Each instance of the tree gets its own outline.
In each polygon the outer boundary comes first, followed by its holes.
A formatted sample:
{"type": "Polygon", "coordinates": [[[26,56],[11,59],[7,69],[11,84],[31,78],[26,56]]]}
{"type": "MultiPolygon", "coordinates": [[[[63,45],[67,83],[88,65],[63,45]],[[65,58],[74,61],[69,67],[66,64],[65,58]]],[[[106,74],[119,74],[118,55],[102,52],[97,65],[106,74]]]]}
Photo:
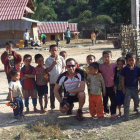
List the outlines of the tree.
{"type": "Polygon", "coordinates": [[[45,6],[43,2],[40,2],[37,6],[36,11],[35,9],[35,14],[31,16],[33,17],[31,18],[41,21],[52,21],[57,19],[57,16],[53,8],[51,8],[47,6],[45,6]]]}
{"type": "Polygon", "coordinates": [[[105,40],[106,38],[106,33],[107,29],[111,27],[111,26],[114,22],[111,17],[110,17],[107,15],[98,15],[95,19],[94,17],[93,23],[94,21],[94,25],[96,25],[98,27],[104,28],[105,34],[105,40]]]}

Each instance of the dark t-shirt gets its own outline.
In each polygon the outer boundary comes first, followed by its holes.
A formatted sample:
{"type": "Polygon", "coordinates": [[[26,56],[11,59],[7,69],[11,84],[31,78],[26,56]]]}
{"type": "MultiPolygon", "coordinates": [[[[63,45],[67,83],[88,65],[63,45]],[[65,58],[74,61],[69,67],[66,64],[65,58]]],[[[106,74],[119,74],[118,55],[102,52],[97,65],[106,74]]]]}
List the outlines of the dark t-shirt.
{"type": "Polygon", "coordinates": [[[138,87],[138,77],[140,77],[140,68],[137,66],[133,67],[135,68],[131,70],[129,67],[130,66],[126,66],[122,69],[121,74],[125,79],[125,86],[128,87],[138,87]]]}
{"type": "Polygon", "coordinates": [[[14,55],[11,53],[9,53],[9,60],[11,68],[12,69],[14,69],[15,64],[14,61],[14,55]]]}
{"type": "Polygon", "coordinates": [[[98,30],[94,30],[94,32],[96,35],[100,32],[98,30]]]}

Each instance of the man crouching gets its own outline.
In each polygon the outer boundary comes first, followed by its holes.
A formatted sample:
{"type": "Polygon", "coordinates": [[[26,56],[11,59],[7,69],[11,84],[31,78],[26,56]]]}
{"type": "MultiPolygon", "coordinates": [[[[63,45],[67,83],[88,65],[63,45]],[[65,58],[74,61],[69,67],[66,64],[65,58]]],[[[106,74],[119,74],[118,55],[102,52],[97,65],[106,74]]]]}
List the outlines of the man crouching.
{"type": "Polygon", "coordinates": [[[54,92],[55,96],[59,102],[60,104],[60,112],[65,113],[69,114],[68,115],[72,114],[72,110],[74,105],[73,103],[75,102],[79,102],[79,108],[76,116],[79,121],[83,119],[82,110],[83,106],[85,102],[85,94],[84,92],[85,88],[84,73],[80,70],[76,69],[76,61],[72,58],[70,58],[66,60],[66,67],[67,71],[61,74],[58,79],[55,85],[54,92]],[[58,93],[59,88],[63,85],[64,87],[64,91],[65,95],[64,99],[61,98],[59,92],[58,93]]]}

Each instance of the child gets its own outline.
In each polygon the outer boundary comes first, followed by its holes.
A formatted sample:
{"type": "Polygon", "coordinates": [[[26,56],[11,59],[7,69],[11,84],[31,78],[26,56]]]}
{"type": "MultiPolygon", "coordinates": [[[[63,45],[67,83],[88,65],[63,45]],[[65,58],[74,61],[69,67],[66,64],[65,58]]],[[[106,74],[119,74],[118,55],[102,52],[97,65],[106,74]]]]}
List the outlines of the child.
{"type": "MultiPolygon", "coordinates": [[[[6,50],[1,56],[1,60],[4,66],[4,68],[7,78],[9,84],[11,81],[11,77],[9,73],[12,69],[15,69],[20,70],[19,65],[20,64],[22,60],[21,56],[14,51],[13,50],[13,46],[14,46],[12,41],[8,41],[10,42],[6,42],[5,46],[6,50]]],[[[7,96],[7,100],[9,97],[10,96],[7,96]]]]}
{"type": "MultiPolygon", "coordinates": [[[[47,58],[45,63],[47,70],[48,73],[50,73],[50,98],[51,108],[51,112],[53,112],[53,110],[55,107],[55,101],[54,92],[53,92],[55,84],[60,74],[64,71],[65,67],[65,61],[62,56],[59,56],[58,53],[58,49],[56,45],[51,45],[50,48],[49,52],[51,53],[50,57],[47,58]]],[[[59,91],[59,92],[62,97],[61,93],[62,95],[62,86],[59,91]]]]}
{"type": "MultiPolygon", "coordinates": [[[[88,66],[86,67],[84,67],[85,73],[86,71],[85,78],[86,80],[87,78],[88,73],[89,74],[89,65],[93,62],[95,62],[96,59],[94,55],[88,55],[86,58],[87,64],[88,66]]],[[[88,88],[88,94],[90,91],[90,89],[88,85],[87,84],[88,88]]],[[[86,83],[88,83],[87,81],[86,83]]]]}
{"type": "Polygon", "coordinates": [[[89,66],[89,72],[87,80],[89,81],[90,92],[89,95],[89,108],[91,116],[94,117],[97,113],[97,117],[99,117],[99,118],[104,116],[103,113],[103,109],[102,96],[101,92],[102,94],[102,88],[103,90],[103,95],[104,97],[106,93],[105,89],[105,85],[104,82],[103,77],[98,75],[99,69],[99,64],[96,62],[92,62],[94,63],[90,63],[89,66]]]}
{"type": "Polygon", "coordinates": [[[23,104],[22,99],[23,97],[21,89],[21,85],[19,81],[20,77],[20,74],[18,70],[14,69],[10,71],[10,75],[12,79],[10,83],[9,82],[9,87],[10,101],[13,102],[17,103],[17,108],[15,109],[13,109],[14,114],[14,118],[17,119],[19,119],[22,115],[23,117],[23,104]]]}
{"type": "Polygon", "coordinates": [[[115,63],[111,63],[112,54],[111,51],[103,51],[102,55],[103,57],[104,63],[100,65],[100,70],[104,79],[106,88],[106,96],[103,96],[104,113],[106,116],[108,112],[109,114],[108,100],[108,96],[110,99],[111,103],[110,110],[111,114],[111,118],[112,120],[116,119],[117,115],[116,117],[116,97],[113,87],[114,89],[114,77],[116,64],[115,63]]]}
{"type": "Polygon", "coordinates": [[[115,69],[114,84],[115,84],[114,89],[116,93],[116,95],[117,105],[119,109],[119,115],[121,118],[121,107],[124,103],[125,96],[122,91],[122,76],[120,74],[125,64],[125,60],[122,58],[118,58],[117,61],[117,67],[115,69]]]}
{"type": "Polygon", "coordinates": [[[85,67],[85,70],[88,74],[89,72],[89,67],[90,63],[95,62],[96,59],[94,55],[89,55],[86,57],[87,65],[89,66],[85,67]]]}
{"type": "Polygon", "coordinates": [[[91,37],[92,45],[94,45],[94,43],[96,35],[93,31],[91,34],[91,37]]]}
{"type": "MultiPolygon", "coordinates": [[[[58,54],[63,57],[66,62],[67,55],[68,54],[64,51],[62,51],[58,54]]],[[[77,68],[80,67],[78,63],[79,62],[76,62],[77,68]]]]}
{"type": "Polygon", "coordinates": [[[33,105],[34,107],[34,112],[38,113],[38,111],[36,107],[37,103],[37,93],[36,89],[35,76],[35,69],[34,67],[30,65],[32,60],[32,56],[28,54],[25,54],[23,58],[24,66],[21,68],[20,75],[22,81],[22,85],[23,93],[25,101],[26,113],[29,113],[29,98],[31,95],[33,105]]]}
{"type": "Polygon", "coordinates": [[[36,54],[35,57],[35,63],[39,64],[38,65],[35,69],[36,73],[36,84],[38,93],[40,106],[41,108],[41,112],[44,113],[42,112],[47,112],[47,107],[48,99],[47,95],[48,93],[48,89],[47,82],[48,82],[45,78],[46,72],[46,68],[44,63],[44,59],[42,55],[40,54],[36,54]],[[44,95],[44,100],[45,104],[43,109],[43,105],[42,101],[44,95]]]}
{"type": "Polygon", "coordinates": [[[60,48],[60,39],[58,34],[56,40],[56,44],[58,48],[59,50],[60,48]]]}
{"type": "MultiPolygon", "coordinates": [[[[122,78],[122,88],[124,95],[125,93],[124,109],[124,118],[125,116],[124,120],[126,121],[130,118],[128,118],[129,114],[129,109],[131,97],[134,101],[134,111],[137,111],[139,114],[139,106],[138,89],[138,80],[140,83],[140,69],[139,67],[135,65],[136,61],[136,55],[132,53],[128,53],[126,56],[126,58],[127,66],[124,67],[121,72],[122,78]]],[[[140,89],[139,90],[140,92],[140,89]]]]}
{"type": "Polygon", "coordinates": [[[67,57],[67,55],[66,51],[62,51],[58,54],[64,58],[65,61],[67,57]]]}

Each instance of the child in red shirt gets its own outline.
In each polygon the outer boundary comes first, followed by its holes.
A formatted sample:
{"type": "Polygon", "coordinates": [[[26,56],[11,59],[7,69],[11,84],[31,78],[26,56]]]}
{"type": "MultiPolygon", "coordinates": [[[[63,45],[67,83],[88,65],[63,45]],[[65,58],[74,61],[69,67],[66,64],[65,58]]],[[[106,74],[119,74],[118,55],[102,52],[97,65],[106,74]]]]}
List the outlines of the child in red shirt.
{"type": "Polygon", "coordinates": [[[33,105],[34,107],[34,112],[38,113],[38,111],[36,107],[37,103],[37,93],[36,89],[35,76],[36,72],[35,74],[35,69],[34,67],[30,65],[32,58],[32,56],[28,54],[25,54],[23,58],[24,66],[21,68],[20,75],[22,82],[21,80],[22,85],[23,93],[25,101],[26,113],[29,113],[29,105],[28,107],[29,102],[29,98],[31,95],[33,105]]]}
{"type": "Polygon", "coordinates": [[[36,54],[35,57],[35,62],[38,64],[36,68],[35,67],[36,75],[36,84],[38,93],[40,106],[41,108],[41,112],[44,113],[42,112],[47,112],[47,108],[48,98],[47,93],[48,95],[48,87],[47,85],[48,79],[45,78],[46,74],[47,74],[46,71],[46,67],[44,63],[44,59],[42,55],[40,54],[36,54]],[[45,104],[43,109],[43,105],[42,101],[44,95],[44,100],[45,104]]]}
{"type": "MultiPolygon", "coordinates": [[[[11,77],[9,73],[12,69],[15,69],[19,71],[20,70],[19,65],[20,64],[22,60],[21,55],[17,54],[14,50],[13,52],[13,46],[14,46],[12,41],[8,41],[10,42],[6,42],[5,46],[6,50],[1,56],[1,60],[4,66],[4,68],[7,78],[9,84],[11,81],[11,77]]],[[[7,100],[9,97],[10,96],[7,96],[7,100]]]]}

